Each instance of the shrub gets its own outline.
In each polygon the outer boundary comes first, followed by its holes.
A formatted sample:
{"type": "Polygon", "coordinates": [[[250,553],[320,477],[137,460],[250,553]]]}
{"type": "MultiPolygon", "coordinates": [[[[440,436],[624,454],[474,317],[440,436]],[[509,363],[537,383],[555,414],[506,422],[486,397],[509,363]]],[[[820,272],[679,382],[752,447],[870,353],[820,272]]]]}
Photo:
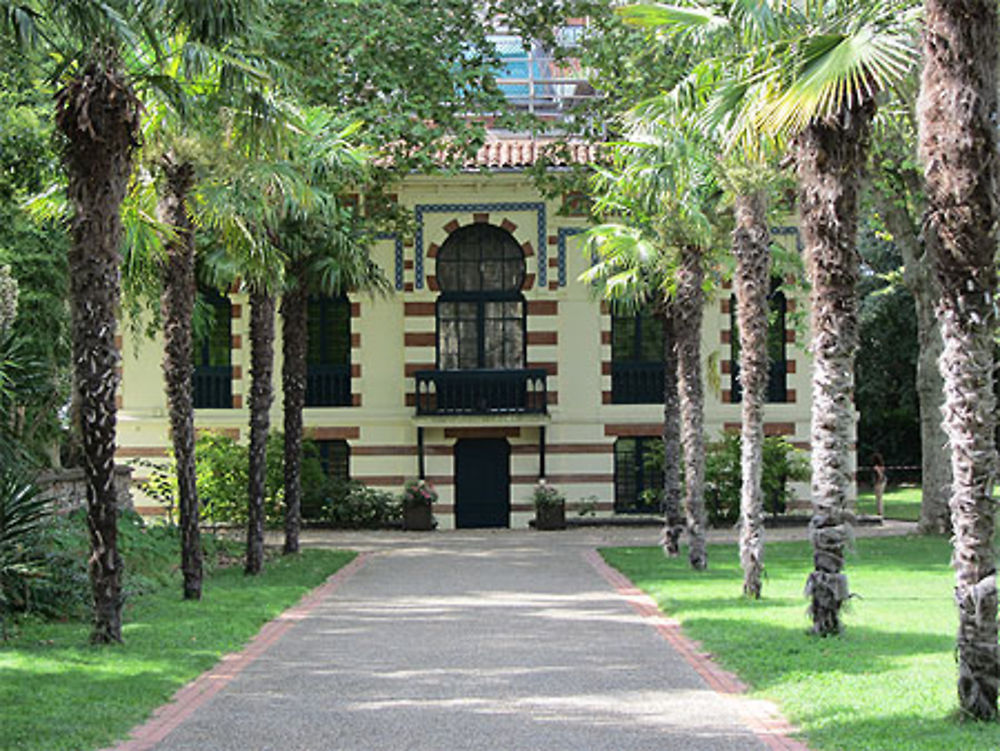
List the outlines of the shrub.
{"type": "Polygon", "coordinates": [[[547,484],[544,479],[540,479],[533,488],[532,494],[532,498],[536,511],[543,508],[550,508],[560,506],[565,504],[565,496],[553,486],[547,484]]]}
{"type": "Polygon", "coordinates": [[[326,499],[326,508],[324,519],[334,527],[348,529],[365,529],[382,528],[399,523],[402,515],[401,501],[388,492],[370,488],[359,482],[353,481],[331,480],[329,486],[330,492],[326,499]]]}
{"type": "MultiPolygon", "coordinates": [[[[706,455],[706,503],[710,523],[714,526],[735,523],[739,517],[741,486],[741,473],[740,460],[741,440],[739,432],[726,431],[720,440],[708,445],[706,455]]],[[[762,487],[766,512],[773,515],[784,513],[792,492],[787,488],[788,481],[803,481],[809,478],[808,464],[803,454],[781,436],[770,436],[764,440],[762,487]]]]}
{"type": "MultiPolygon", "coordinates": [[[[220,433],[206,432],[198,437],[195,448],[196,478],[202,520],[208,523],[242,525],[247,522],[248,448],[220,433]]],[[[268,437],[264,499],[265,524],[274,527],[284,523],[284,438],[281,432],[272,432],[268,437]]],[[[320,464],[315,444],[306,440],[303,444],[302,479],[304,518],[321,518],[324,506],[327,479],[320,464]]],[[[143,486],[144,492],[164,506],[167,518],[171,523],[176,515],[176,479],[173,461],[168,464],[150,465],[149,477],[143,486]]]]}

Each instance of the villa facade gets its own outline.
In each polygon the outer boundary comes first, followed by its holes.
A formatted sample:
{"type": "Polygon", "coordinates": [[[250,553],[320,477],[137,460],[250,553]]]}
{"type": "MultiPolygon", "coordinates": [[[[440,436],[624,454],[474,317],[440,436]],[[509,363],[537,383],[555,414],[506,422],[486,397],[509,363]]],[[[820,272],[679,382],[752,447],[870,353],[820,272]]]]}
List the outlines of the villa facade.
{"type": "MultiPolygon", "coordinates": [[[[383,236],[373,254],[395,287],[393,296],[352,295],[342,300],[315,300],[311,306],[308,391],[304,419],[307,436],[317,442],[328,470],[379,488],[397,492],[408,478],[422,477],[434,484],[440,496],[434,511],[441,527],[525,526],[532,517],[531,488],[542,477],[565,493],[570,509],[583,504],[602,515],[656,511],[645,493],[659,482],[643,460],[660,436],[662,420],[662,341],[654,316],[616,315],[578,278],[591,262],[579,248],[579,234],[587,228],[587,217],[567,211],[566,200],[544,200],[522,169],[534,159],[537,143],[511,141],[491,143],[480,152],[478,163],[491,169],[444,176],[410,176],[400,187],[396,200],[414,213],[416,229],[412,236],[383,236]]],[[[197,429],[220,431],[244,442],[248,438],[249,310],[244,294],[216,297],[216,327],[198,346],[195,384],[197,429]]],[[[119,461],[168,457],[167,406],[160,369],[162,341],[133,340],[124,332],[119,425],[119,461]]],[[[771,338],[772,377],[765,429],[807,449],[810,419],[808,362],[804,345],[786,320],[796,301],[778,294],[771,338]]],[[[709,440],[739,425],[740,409],[731,293],[721,289],[705,310],[702,349],[706,372],[706,427],[709,440]]],[[[281,426],[279,325],[272,426],[281,426]]],[[[775,240],[795,246],[797,231],[778,227],[775,240]]]]}

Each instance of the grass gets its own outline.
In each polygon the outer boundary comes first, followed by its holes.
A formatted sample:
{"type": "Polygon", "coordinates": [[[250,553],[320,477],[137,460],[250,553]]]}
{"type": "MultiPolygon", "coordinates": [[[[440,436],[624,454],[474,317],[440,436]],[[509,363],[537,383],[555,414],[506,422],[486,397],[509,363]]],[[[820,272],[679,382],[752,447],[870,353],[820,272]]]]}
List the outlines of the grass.
{"type": "Polygon", "coordinates": [[[352,552],[307,550],[302,555],[270,561],[260,577],[246,577],[238,566],[218,571],[206,579],[201,603],[181,600],[179,583],[135,598],[125,608],[124,645],[106,648],[86,646],[90,625],[79,622],[55,623],[29,620],[21,623],[16,636],[0,648],[0,750],[75,751],[98,748],[124,736],[183,685],[212,666],[225,654],[239,649],[265,624],[353,558],[352,552]]]}
{"type": "MultiPolygon", "coordinates": [[[[889,519],[908,521],[919,521],[919,517],[922,492],[920,486],[904,486],[890,489],[885,492],[883,497],[884,507],[884,518],[889,519]]],[[[859,514],[873,515],[877,512],[874,493],[870,491],[858,494],[858,510],[859,514]]]]}
{"type": "Polygon", "coordinates": [[[755,602],[742,599],[737,548],[733,545],[711,546],[711,570],[697,574],[686,567],[684,559],[667,560],[657,548],[624,548],[602,550],[605,559],[658,601],[662,609],[682,622],[685,631],[751,687],[751,695],[775,700],[789,719],[803,730],[807,744],[818,751],[967,751],[1000,748],[1000,725],[957,722],[956,669],[953,654],[957,621],[953,599],[953,575],[949,567],[950,545],[941,537],[860,539],[846,569],[855,595],[845,616],[846,630],[841,636],[823,639],[810,636],[803,587],[812,559],[806,543],[773,543],[768,546],[764,599],[755,602]]]}

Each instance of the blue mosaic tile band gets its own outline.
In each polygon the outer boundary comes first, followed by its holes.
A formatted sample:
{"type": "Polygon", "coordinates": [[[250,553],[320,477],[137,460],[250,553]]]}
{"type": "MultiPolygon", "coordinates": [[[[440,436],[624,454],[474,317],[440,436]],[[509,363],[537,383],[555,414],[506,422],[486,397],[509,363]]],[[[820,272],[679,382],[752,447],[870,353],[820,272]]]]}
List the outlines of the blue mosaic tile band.
{"type": "Polygon", "coordinates": [[[557,234],[558,240],[558,279],[560,287],[565,287],[567,283],[567,241],[569,237],[585,232],[586,228],[570,227],[558,228],[557,234]]]}
{"type": "Polygon", "coordinates": [[[538,287],[547,287],[547,230],[546,205],[541,202],[511,202],[505,203],[457,204],[430,204],[416,205],[414,209],[417,225],[415,240],[415,289],[422,289],[424,285],[424,214],[435,213],[514,212],[533,211],[537,212],[537,243],[536,248],[538,273],[536,283],[538,287]]]}
{"type": "Polygon", "coordinates": [[[797,252],[801,254],[803,251],[803,241],[798,227],[793,225],[788,225],[784,226],[773,227],[769,230],[773,236],[794,236],[795,238],[797,252]]]}
{"type": "Polygon", "coordinates": [[[374,237],[378,240],[394,240],[394,274],[395,290],[402,291],[404,287],[404,257],[403,238],[397,233],[379,233],[374,237]]]}

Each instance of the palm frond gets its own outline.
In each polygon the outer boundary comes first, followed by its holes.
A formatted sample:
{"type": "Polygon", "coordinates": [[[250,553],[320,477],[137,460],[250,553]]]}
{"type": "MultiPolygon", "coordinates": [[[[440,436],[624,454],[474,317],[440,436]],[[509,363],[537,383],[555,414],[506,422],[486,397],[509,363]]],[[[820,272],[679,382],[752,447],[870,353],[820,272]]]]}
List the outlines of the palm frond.
{"type": "Polygon", "coordinates": [[[728,19],[714,13],[707,7],[670,5],[657,3],[653,4],[624,6],[616,11],[627,23],[657,29],[676,36],[691,37],[696,36],[703,37],[728,26],[728,19]]]}
{"type": "Polygon", "coordinates": [[[828,34],[813,36],[802,41],[797,70],[794,77],[770,106],[760,113],[758,124],[763,131],[793,133],[800,131],[814,118],[826,117],[863,99],[871,98],[905,76],[915,63],[917,53],[907,41],[895,34],[884,34],[866,25],[853,34],[828,34]]]}

